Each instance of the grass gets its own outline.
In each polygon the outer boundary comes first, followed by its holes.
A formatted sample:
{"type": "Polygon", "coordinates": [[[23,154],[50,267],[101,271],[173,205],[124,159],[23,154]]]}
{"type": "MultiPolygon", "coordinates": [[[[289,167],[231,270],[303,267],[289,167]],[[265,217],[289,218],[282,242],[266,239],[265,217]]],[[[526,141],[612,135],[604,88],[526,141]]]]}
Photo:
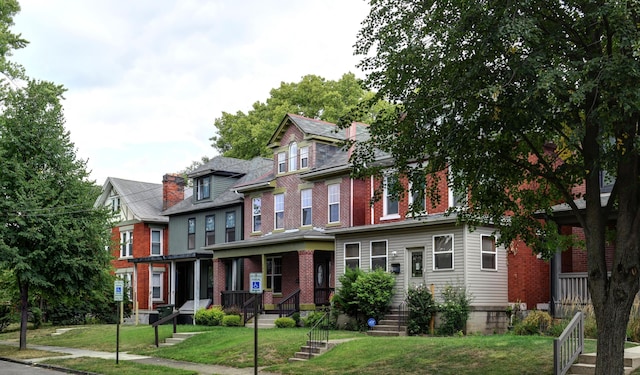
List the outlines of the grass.
{"type": "Polygon", "coordinates": [[[66,355],[62,353],[30,349],[19,351],[18,347],[10,346],[0,345],[0,357],[3,357],[15,359],[28,359],[50,357],[59,356],[66,355]]]}
{"type": "Polygon", "coordinates": [[[197,371],[192,371],[165,367],[163,366],[150,365],[127,361],[119,361],[119,365],[112,360],[96,358],[79,357],[81,358],[64,359],[48,360],[44,363],[51,365],[83,371],[91,372],[106,375],[155,375],[159,374],[186,375],[197,375],[197,371]]]}

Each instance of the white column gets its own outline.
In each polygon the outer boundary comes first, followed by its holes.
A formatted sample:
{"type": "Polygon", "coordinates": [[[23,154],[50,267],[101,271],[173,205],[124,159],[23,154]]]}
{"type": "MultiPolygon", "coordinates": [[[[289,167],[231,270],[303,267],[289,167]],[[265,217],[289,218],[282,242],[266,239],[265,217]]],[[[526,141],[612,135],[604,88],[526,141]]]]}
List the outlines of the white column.
{"type": "Polygon", "coordinates": [[[137,266],[138,268],[138,263],[134,263],[133,274],[132,287],[131,285],[132,290],[132,294],[133,304],[135,315],[135,325],[139,325],[139,319],[138,296],[138,272],[137,266]]]}
{"type": "Polygon", "coordinates": [[[169,303],[175,305],[175,292],[176,276],[176,265],[175,261],[171,261],[170,266],[170,278],[169,283],[170,287],[170,291],[169,295],[170,301],[169,303]]]}
{"type": "Polygon", "coordinates": [[[199,308],[200,292],[200,259],[196,259],[194,263],[194,299],[193,309],[194,316],[193,323],[195,326],[195,314],[199,308]]]}

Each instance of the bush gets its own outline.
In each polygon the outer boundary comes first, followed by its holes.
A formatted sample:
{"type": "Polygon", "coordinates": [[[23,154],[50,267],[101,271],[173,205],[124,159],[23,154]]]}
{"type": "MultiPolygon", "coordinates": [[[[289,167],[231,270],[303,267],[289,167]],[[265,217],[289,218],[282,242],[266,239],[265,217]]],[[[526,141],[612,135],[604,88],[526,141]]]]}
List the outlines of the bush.
{"type": "Polygon", "coordinates": [[[629,320],[627,328],[627,336],[631,341],[636,342],[640,342],[640,318],[636,316],[632,316],[629,320]]]}
{"type": "Polygon", "coordinates": [[[242,326],[242,320],[240,315],[234,315],[236,314],[232,315],[225,315],[222,320],[222,325],[225,326],[229,327],[236,326],[242,326]]]}
{"type": "Polygon", "coordinates": [[[199,309],[196,313],[194,318],[197,325],[212,326],[217,326],[221,324],[223,319],[225,315],[224,311],[219,307],[214,307],[207,309],[199,309]]]}
{"type": "Polygon", "coordinates": [[[13,318],[13,310],[11,305],[7,304],[0,304],[0,332],[1,332],[12,322],[13,318]]]}
{"type": "Polygon", "coordinates": [[[379,321],[384,318],[385,314],[389,311],[389,307],[393,296],[393,287],[395,283],[395,278],[392,274],[381,269],[381,268],[363,274],[354,282],[353,286],[356,292],[357,304],[360,311],[364,314],[366,318],[372,317],[379,321]]]}
{"type": "Polygon", "coordinates": [[[514,327],[514,333],[520,335],[532,335],[544,333],[548,330],[552,323],[552,319],[550,315],[546,312],[537,310],[531,310],[525,318],[514,327]]]}
{"type": "Polygon", "coordinates": [[[29,319],[27,319],[33,323],[33,327],[34,329],[38,329],[42,324],[43,320],[43,313],[41,309],[37,307],[31,307],[29,310],[29,319]]]}
{"type": "Polygon", "coordinates": [[[442,292],[443,303],[438,307],[441,314],[442,323],[439,328],[440,334],[447,335],[452,335],[464,331],[467,320],[469,316],[471,297],[467,296],[467,292],[465,288],[458,286],[446,285],[442,292]]]}
{"type": "Polygon", "coordinates": [[[274,323],[277,328],[292,328],[296,326],[296,323],[294,319],[289,317],[280,317],[275,320],[274,323]]]}
{"type": "Polygon", "coordinates": [[[300,326],[301,320],[300,314],[299,312],[295,312],[292,316],[292,318],[295,322],[297,327],[299,324],[300,326]]]}
{"type": "Polygon", "coordinates": [[[357,319],[359,310],[357,295],[354,284],[358,278],[364,274],[364,272],[358,268],[353,269],[348,267],[345,270],[345,274],[339,277],[339,279],[341,286],[334,295],[333,300],[334,306],[340,311],[349,316],[357,319]]]}
{"type": "Polygon", "coordinates": [[[243,315],[243,313],[240,307],[233,305],[234,306],[227,307],[223,310],[226,315],[243,315]]]}
{"type": "Polygon", "coordinates": [[[306,317],[302,319],[305,327],[312,327],[325,316],[325,313],[320,311],[314,311],[309,313],[306,317]]]}
{"type": "Polygon", "coordinates": [[[413,335],[429,333],[431,319],[437,310],[437,306],[434,301],[429,289],[425,286],[418,286],[409,288],[406,299],[409,312],[409,319],[407,329],[408,333],[413,335]]]}

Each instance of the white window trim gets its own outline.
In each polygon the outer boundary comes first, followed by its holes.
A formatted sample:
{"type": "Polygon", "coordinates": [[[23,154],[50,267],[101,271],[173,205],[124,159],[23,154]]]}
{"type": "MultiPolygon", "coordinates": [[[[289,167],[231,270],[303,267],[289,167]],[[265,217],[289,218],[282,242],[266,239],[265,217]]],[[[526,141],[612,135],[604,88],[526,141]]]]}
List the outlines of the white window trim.
{"type": "Polygon", "coordinates": [[[125,268],[123,269],[117,269],[116,272],[116,277],[121,280],[125,282],[125,289],[127,292],[128,297],[129,301],[133,300],[132,296],[133,294],[133,269],[129,268],[125,268]]]}
{"type": "MultiPolygon", "coordinates": [[[[408,200],[409,208],[410,206],[411,208],[414,203],[413,190],[413,184],[410,180],[409,185],[408,200]]],[[[424,192],[423,200],[422,205],[423,205],[422,210],[418,212],[418,213],[427,215],[425,214],[429,213],[427,211],[426,196],[426,192],[424,192]]]]}
{"type": "Polygon", "coordinates": [[[261,232],[261,227],[260,229],[256,229],[255,220],[256,217],[260,216],[260,224],[262,227],[262,216],[261,212],[262,202],[262,198],[260,197],[254,197],[256,198],[252,198],[251,202],[252,208],[252,215],[251,228],[253,233],[261,232]],[[259,213],[257,215],[256,212],[256,206],[255,204],[256,200],[260,201],[259,209],[259,213]]]}
{"type": "Polygon", "coordinates": [[[297,144],[296,142],[292,142],[289,146],[289,171],[294,171],[298,170],[298,149],[297,144]]]}
{"type": "Polygon", "coordinates": [[[454,251],[455,247],[455,238],[453,234],[441,234],[432,236],[432,271],[451,271],[455,270],[455,255],[454,251]],[[435,247],[435,239],[438,237],[445,237],[450,235],[451,239],[451,251],[441,252],[436,252],[435,247]],[[451,253],[451,268],[436,268],[436,254],[448,254],[451,253]]]}
{"type": "Polygon", "coordinates": [[[164,255],[164,244],[163,233],[163,229],[159,228],[151,228],[150,231],[150,249],[149,247],[150,252],[150,256],[160,256],[164,255]],[[160,239],[159,244],[159,254],[153,254],[153,232],[158,230],[160,239]]]}
{"type": "Polygon", "coordinates": [[[372,272],[374,270],[372,266],[373,266],[373,259],[379,259],[384,258],[386,259],[385,264],[385,271],[388,271],[389,267],[389,258],[388,256],[389,252],[388,245],[388,241],[386,240],[377,240],[375,241],[370,241],[369,253],[370,259],[369,268],[372,272]],[[374,256],[373,253],[373,243],[383,243],[381,242],[385,243],[385,254],[384,256],[380,255],[374,256]]]}
{"type": "Polygon", "coordinates": [[[120,232],[120,245],[119,252],[120,258],[132,258],[133,256],[133,240],[134,242],[133,234],[133,230],[128,230],[120,232]],[[127,240],[123,241],[123,235],[127,233],[127,240]],[[124,256],[123,253],[122,248],[124,245],[126,250],[124,256]]]}
{"type": "Polygon", "coordinates": [[[300,147],[300,169],[308,169],[309,167],[309,147],[307,146],[303,146],[305,147],[300,147]],[[306,160],[306,166],[303,166],[303,160],[306,160]]]}
{"type": "Polygon", "coordinates": [[[198,177],[195,182],[196,188],[196,199],[197,201],[206,200],[211,198],[211,181],[210,177],[198,177]],[[204,190],[205,185],[207,189],[207,196],[204,195],[204,190]]]}
{"type": "Polygon", "coordinates": [[[344,259],[344,266],[345,272],[348,267],[347,264],[347,260],[352,260],[357,259],[358,261],[358,268],[362,268],[361,258],[362,254],[362,250],[361,243],[359,242],[346,242],[348,243],[344,243],[343,247],[344,259]],[[347,257],[346,252],[346,247],[349,245],[357,245],[358,247],[358,257],[347,257]]]}
{"type": "Polygon", "coordinates": [[[327,192],[328,198],[327,196],[328,205],[327,210],[328,208],[328,223],[339,223],[340,221],[340,193],[341,193],[340,189],[340,185],[341,184],[337,183],[336,184],[332,184],[328,185],[327,192]],[[331,221],[331,206],[333,205],[337,205],[338,209],[338,220],[336,221],[331,221]],[[332,201],[332,197],[331,190],[332,187],[335,187],[337,191],[336,197],[338,201],[332,201]]]}
{"type": "Polygon", "coordinates": [[[383,216],[379,219],[382,220],[388,220],[401,218],[400,217],[399,213],[400,203],[398,199],[398,212],[396,213],[388,213],[388,186],[387,181],[389,177],[390,176],[385,176],[383,181],[384,185],[383,194],[383,216]]]}
{"type": "Polygon", "coordinates": [[[313,224],[313,216],[312,218],[313,212],[312,208],[313,202],[313,198],[312,189],[302,189],[300,192],[301,217],[300,218],[301,222],[301,226],[305,226],[305,227],[314,225],[313,224]],[[309,209],[311,222],[309,224],[305,224],[304,221],[304,211],[305,209],[309,209]],[[308,191],[309,197],[309,204],[305,206],[304,199],[304,193],[308,191]]]}
{"type": "Polygon", "coordinates": [[[280,193],[278,194],[274,194],[274,230],[277,230],[284,229],[285,226],[284,221],[284,193],[280,193]],[[282,213],[282,218],[283,216],[282,223],[282,227],[278,227],[277,224],[277,216],[281,211],[282,213]],[[277,197],[282,197],[282,207],[279,211],[277,206],[278,202],[277,197]]]}
{"type": "Polygon", "coordinates": [[[279,152],[277,155],[277,166],[278,170],[277,173],[279,174],[286,173],[287,171],[287,161],[286,163],[287,157],[287,152],[279,152]]]}
{"type": "Polygon", "coordinates": [[[149,284],[150,286],[149,293],[152,301],[155,302],[163,302],[164,300],[163,295],[164,297],[164,270],[158,270],[154,268],[150,268],[150,280],[149,284]],[[158,298],[153,297],[153,290],[155,286],[153,282],[153,276],[158,273],[159,277],[160,285],[159,284],[160,292],[160,297],[158,298]]]}
{"type": "Polygon", "coordinates": [[[496,240],[495,236],[482,234],[480,240],[481,240],[480,245],[481,253],[481,257],[480,262],[481,270],[486,271],[498,271],[498,254],[496,240]],[[483,267],[483,257],[486,253],[487,254],[493,255],[494,259],[495,268],[487,268],[483,267]],[[487,238],[485,237],[491,238],[493,239],[493,243],[494,247],[493,251],[487,251],[483,248],[484,238],[487,238]]]}

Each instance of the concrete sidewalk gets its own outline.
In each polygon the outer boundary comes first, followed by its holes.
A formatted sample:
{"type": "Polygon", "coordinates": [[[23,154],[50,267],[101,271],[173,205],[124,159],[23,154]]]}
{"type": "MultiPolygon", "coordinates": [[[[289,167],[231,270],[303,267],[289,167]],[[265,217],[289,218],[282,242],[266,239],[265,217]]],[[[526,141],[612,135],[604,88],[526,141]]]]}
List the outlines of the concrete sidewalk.
{"type": "MultiPolygon", "coordinates": [[[[119,360],[126,361],[131,361],[141,363],[195,371],[199,374],[206,375],[250,375],[254,374],[254,367],[242,369],[224,366],[203,364],[159,358],[129,354],[125,352],[120,352],[118,356],[119,360]]],[[[46,357],[23,360],[19,361],[28,364],[37,364],[48,359],[56,359],[86,357],[109,359],[115,361],[117,353],[95,351],[82,349],[41,345],[34,345],[28,344],[27,348],[46,351],[67,354],[62,356],[46,357]]],[[[16,346],[20,345],[15,341],[0,341],[0,345],[16,346]]],[[[277,375],[277,374],[265,372],[259,369],[258,373],[264,375],[277,375]]]]}

